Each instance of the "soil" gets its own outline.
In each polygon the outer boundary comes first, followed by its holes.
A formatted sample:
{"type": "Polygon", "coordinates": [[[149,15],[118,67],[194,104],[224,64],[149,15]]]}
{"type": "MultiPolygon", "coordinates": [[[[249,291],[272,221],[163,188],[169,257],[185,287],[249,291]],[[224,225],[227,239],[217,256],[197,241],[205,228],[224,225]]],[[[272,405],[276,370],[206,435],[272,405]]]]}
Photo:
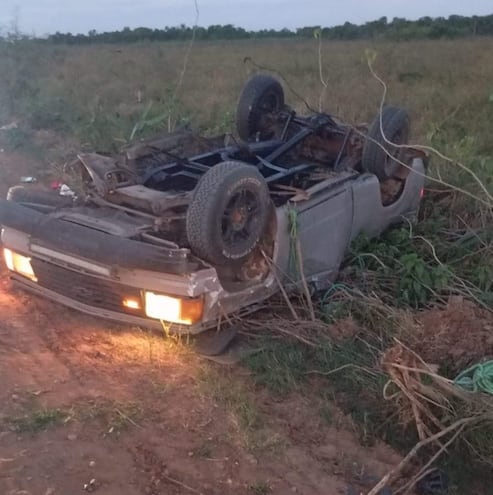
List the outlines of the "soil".
{"type": "MultiPolygon", "coordinates": [[[[229,406],[206,392],[211,384],[204,383],[204,372],[219,365],[204,362],[184,345],[178,345],[142,330],[125,328],[101,321],[13,289],[4,271],[0,287],[2,318],[0,325],[0,371],[2,379],[0,394],[0,493],[7,495],[84,493],[84,489],[107,494],[227,494],[258,493],[260,482],[267,483],[272,493],[345,494],[348,484],[367,481],[382,475],[400,459],[385,444],[363,449],[349,420],[335,410],[331,424],[326,424],[309,398],[296,394],[278,403],[261,390],[252,398],[265,421],[261,428],[262,444],[252,445],[229,406]],[[40,427],[35,420],[42,411],[60,414],[61,420],[40,427]]],[[[219,370],[250,388],[240,367],[219,370]]]]}
{"type": "Polygon", "coordinates": [[[447,367],[448,372],[458,373],[469,366],[488,359],[493,359],[493,313],[459,296],[455,296],[450,298],[446,307],[429,309],[417,315],[418,326],[409,340],[411,347],[428,363],[447,367]]]}

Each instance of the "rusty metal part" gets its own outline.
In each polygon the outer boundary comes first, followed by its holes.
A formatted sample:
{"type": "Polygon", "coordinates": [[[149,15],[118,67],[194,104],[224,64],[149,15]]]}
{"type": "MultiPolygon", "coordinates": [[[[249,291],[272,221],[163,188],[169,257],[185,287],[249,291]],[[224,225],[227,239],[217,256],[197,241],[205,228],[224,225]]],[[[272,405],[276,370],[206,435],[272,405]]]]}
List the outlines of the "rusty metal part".
{"type": "Polygon", "coordinates": [[[127,206],[150,213],[156,216],[162,215],[167,211],[186,206],[190,203],[191,193],[187,192],[178,192],[176,193],[164,191],[160,191],[146,187],[142,185],[133,185],[131,186],[121,187],[112,192],[109,201],[116,204],[127,206]]]}

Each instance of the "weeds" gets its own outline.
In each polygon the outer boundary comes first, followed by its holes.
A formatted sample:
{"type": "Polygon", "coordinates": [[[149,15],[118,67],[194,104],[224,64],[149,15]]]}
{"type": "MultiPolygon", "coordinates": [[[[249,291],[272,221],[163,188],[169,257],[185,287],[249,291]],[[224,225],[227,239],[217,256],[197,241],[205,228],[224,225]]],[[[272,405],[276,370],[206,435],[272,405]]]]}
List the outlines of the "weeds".
{"type": "MultiPolygon", "coordinates": [[[[302,345],[298,342],[289,342],[273,340],[260,341],[259,345],[262,350],[246,359],[245,364],[253,373],[257,384],[268,388],[271,393],[278,397],[282,397],[293,391],[303,392],[308,388],[314,390],[308,385],[314,377],[326,377],[331,390],[336,393],[340,404],[361,426],[360,434],[365,443],[371,443],[374,438],[372,434],[380,425],[387,412],[386,406],[375,409],[374,398],[380,395],[387,377],[377,369],[378,352],[370,343],[357,338],[351,338],[335,344],[321,341],[319,347],[312,349],[302,345]]],[[[322,408],[321,413],[330,423],[330,413],[322,408]]]]}
{"type": "Polygon", "coordinates": [[[96,421],[103,425],[105,433],[114,434],[118,434],[130,427],[141,428],[139,421],[142,417],[143,412],[138,404],[131,402],[103,401],[92,401],[77,409],[77,416],[82,421],[96,421]]]}
{"type": "Polygon", "coordinates": [[[192,451],[192,456],[198,458],[211,459],[213,454],[213,450],[211,444],[208,442],[206,442],[202,444],[197,448],[192,451]]]}
{"type": "Polygon", "coordinates": [[[22,148],[26,146],[29,140],[29,134],[26,130],[21,128],[16,127],[2,132],[2,143],[5,150],[10,151],[16,150],[22,148]]]}
{"type": "Polygon", "coordinates": [[[21,433],[25,432],[36,433],[43,431],[51,427],[61,426],[71,420],[75,419],[83,422],[88,421],[96,421],[103,425],[105,433],[119,433],[126,429],[130,426],[140,428],[138,422],[142,415],[142,410],[136,403],[125,403],[113,401],[91,401],[87,403],[74,405],[70,409],[48,408],[39,408],[36,404],[30,405],[30,410],[23,415],[5,419],[6,423],[11,425],[15,430],[21,433]]]}
{"type": "Polygon", "coordinates": [[[264,481],[256,481],[256,482],[250,485],[249,487],[249,491],[254,495],[266,495],[271,492],[271,488],[268,482],[264,481]]]}
{"type": "Polygon", "coordinates": [[[415,228],[406,227],[391,230],[378,239],[369,240],[362,236],[354,243],[348,263],[351,281],[366,291],[376,291],[387,303],[419,308],[453,294],[463,294],[487,305],[492,299],[492,276],[491,261],[493,252],[490,247],[492,231],[488,228],[480,229],[464,229],[452,231],[445,223],[446,217],[426,219],[415,228]]]}
{"type": "MultiPolygon", "coordinates": [[[[138,45],[49,46],[25,40],[15,44],[0,43],[0,120],[7,120],[14,115],[29,124],[31,117],[30,109],[45,108],[51,117],[45,123],[65,130],[93,148],[110,149],[116,145],[114,139],[128,139],[135,125],[142,121],[145,110],[152,101],[153,117],[172,113],[173,123],[176,117],[192,117],[193,125],[205,130],[211,130],[224,120],[221,131],[234,113],[236,99],[247,72],[243,63],[245,56],[257,60],[264,66],[275,66],[286,78],[298,94],[302,94],[312,107],[317,107],[320,91],[316,41],[232,42],[226,47],[221,43],[195,44],[189,55],[186,72],[178,96],[172,97],[183,67],[183,44],[142,43],[138,45]],[[98,123],[99,113],[108,116],[107,126],[98,123]],[[94,121],[97,130],[92,135],[89,128],[94,121]],[[284,57],[287,45],[291,56],[284,57]]],[[[474,146],[462,147],[463,152],[484,157],[491,156],[491,143],[486,132],[493,113],[493,104],[488,100],[491,93],[491,42],[487,38],[473,41],[444,42],[440,41],[402,43],[397,46],[387,42],[373,44],[380,55],[376,67],[389,82],[392,100],[414,110],[415,141],[423,141],[434,131],[432,144],[453,155],[453,145],[465,136],[474,137],[474,146]],[[399,81],[399,74],[418,72],[423,76],[412,81],[399,81]],[[476,54],[481,54],[482,62],[477,62],[476,54]],[[447,118],[457,106],[459,111],[447,118]]],[[[370,120],[376,113],[380,95],[361,56],[369,42],[331,42],[322,46],[324,64],[330,67],[330,93],[324,105],[327,110],[343,117],[348,121],[370,120]]],[[[135,138],[167,129],[167,121],[144,128],[135,138]]],[[[442,174],[455,174],[455,169],[442,167],[442,174]]]]}
{"type": "Polygon", "coordinates": [[[33,410],[22,416],[13,418],[8,418],[7,421],[18,433],[38,433],[51,427],[58,426],[66,422],[71,417],[67,412],[60,409],[42,408],[33,410]]]}
{"type": "Polygon", "coordinates": [[[266,428],[266,419],[258,408],[252,390],[248,387],[245,381],[238,376],[229,376],[223,372],[211,367],[204,367],[198,375],[198,385],[201,392],[210,396],[227,410],[234,429],[234,437],[249,451],[254,453],[278,450],[281,445],[281,439],[266,428]]]}
{"type": "Polygon", "coordinates": [[[248,434],[254,431],[262,426],[262,418],[260,413],[256,407],[250,392],[242,381],[234,377],[228,376],[212,368],[203,368],[198,378],[199,384],[203,391],[210,395],[218,402],[224,405],[233,415],[235,422],[240,430],[248,434]]]}

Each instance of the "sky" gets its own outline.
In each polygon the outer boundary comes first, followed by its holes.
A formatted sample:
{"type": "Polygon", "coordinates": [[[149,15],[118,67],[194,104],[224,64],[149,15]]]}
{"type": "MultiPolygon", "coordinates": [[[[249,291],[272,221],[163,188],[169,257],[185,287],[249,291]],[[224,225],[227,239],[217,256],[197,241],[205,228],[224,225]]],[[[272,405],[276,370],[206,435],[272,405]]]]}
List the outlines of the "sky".
{"type": "MultiPolygon", "coordinates": [[[[320,25],[327,27],[342,24],[347,21],[357,24],[387,16],[389,20],[395,17],[414,19],[425,16],[474,15],[484,15],[493,14],[493,0],[215,0],[197,0],[199,12],[198,25],[205,26],[216,24],[231,24],[254,30],[268,28],[291,28],[320,25]]],[[[41,35],[57,32],[86,33],[93,28],[98,32],[120,30],[124,27],[141,27],[160,28],[182,24],[193,25],[196,17],[194,0],[0,0],[0,28],[10,28],[14,18],[23,33],[41,35]]]]}

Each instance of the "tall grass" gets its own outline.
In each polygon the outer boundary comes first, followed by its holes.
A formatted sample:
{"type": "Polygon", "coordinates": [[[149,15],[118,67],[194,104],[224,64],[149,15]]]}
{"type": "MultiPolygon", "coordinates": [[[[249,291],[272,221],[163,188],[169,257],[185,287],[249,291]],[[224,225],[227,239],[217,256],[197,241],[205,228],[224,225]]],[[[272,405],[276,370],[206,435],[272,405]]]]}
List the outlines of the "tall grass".
{"type": "MultiPolygon", "coordinates": [[[[248,60],[279,71],[312,108],[318,108],[322,87],[319,76],[318,39],[210,42],[196,43],[191,51],[183,83],[177,88],[187,47],[185,43],[144,43],[128,45],[52,46],[24,40],[13,43],[0,43],[0,125],[15,119],[20,121],[22,133],[15,132],[16,147],[21,135],[29,146],[29,130],[47,129],[71,139],[74,148],[114,152],[131,138],[145,137],[181,124],[189,124],[205,132],[217,133],[231,130],[238,95],[245,80],[254,67],[248,60]]],[[[493,38],[402,42],[398,43],[362,41],[336,42],[323,41],[321,55],[328,86],[323,99],[324,110],[351,122],[370,121],[377,112],[382,89],[368,69],[365,51],[369,48],[377,53],[375,68],[389,86],[388,102],[409,108],[413,121],[413,141],[434,146],[473,169],[489,190],[493,193],[493,141],[488,130],[493,119],[493,38]]],[[[465,187],[475,195],[479,189],[470,176],[452,164],[436,160],[432,164],[432,173],[452,184],[465,187]]],[[[288,101],[299,111],[306,111],[305,104],[286,88],[288,101]]]]}
{"type": "MultiPolygon", "coordinates": [[[[92,145],[96,135],[102,145],[110,146],[116,141],[127,138],[150,104],[154,116],[171,111],[177,116],[190,118],[201,129],[215,128],[225,115],[234,112],[237,96],[252,67],[243,60],[249,56],[257,63],[280,71],[313,108],[317,107],[321,86],[318,73],[317,41],[283,40],[197,43],[192,50],[183,84],[176,96],[177,101],[171,101],[180,73],[186,45],[179,43],[145,43],[134,45],[49,46],[27,41],[14,44],[0,43],[0,118],[19,117],[36,127],[51,127],[78,135],[92,145]]],[[[483,38],[478,40],[442,41],[419,41],[402,43],[376,42],[326,42],[323,46],[324,73],[328,75],[328,88],[324,109],[350,121],[368,120],[377,112],[381,89],[368,71],[364,52],[370,45],[378,54],[376,68],[389,85],[391,101],[411,109],[416,140],[422,142],[431,136],[437,142],[446,142],[450,150],[469,153],[468,147],[473,143],[474,152],[480,155],[493,153],[493,143],[486,132],[493,115],[493,39],[483,38]]],[[[296,108],[303,109],[303,104],[289,93],[288,98],[296,108]]]]}

